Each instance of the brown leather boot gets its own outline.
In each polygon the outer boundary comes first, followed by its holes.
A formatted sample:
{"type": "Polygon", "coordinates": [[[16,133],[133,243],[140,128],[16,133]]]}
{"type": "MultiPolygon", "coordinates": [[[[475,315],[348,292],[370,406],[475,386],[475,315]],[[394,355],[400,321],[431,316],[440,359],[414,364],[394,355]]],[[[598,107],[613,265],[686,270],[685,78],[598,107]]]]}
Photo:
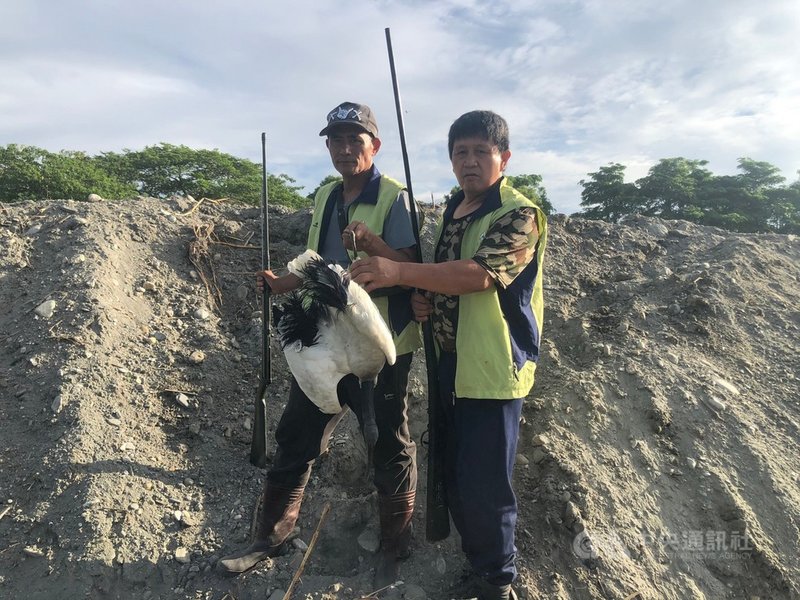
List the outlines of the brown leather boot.
{"type": "Polygon", "coordinates": [[[218,568],[224,573],[233,575],[242,573],[252,568],[266,558],[278,555],[281,551],[284,543],[292,532],[298,517],[305,487],[290,488],[277,485],[265,480],[257,526],[253,542],[246,548],[236,553],[221,558],[218,562],[218,568]]]}
{"type": "Polygon", "coordinates": [[[378,495],[378,500],[381,536],[381,548],[374,579],[374,589],[378,589],[388,586],[398,580],[399,572],[399,561],[408,558],[410,554],[410,544],[412,533],[412,518],[415,500],[415,490],[389,496],[378,495]]]}

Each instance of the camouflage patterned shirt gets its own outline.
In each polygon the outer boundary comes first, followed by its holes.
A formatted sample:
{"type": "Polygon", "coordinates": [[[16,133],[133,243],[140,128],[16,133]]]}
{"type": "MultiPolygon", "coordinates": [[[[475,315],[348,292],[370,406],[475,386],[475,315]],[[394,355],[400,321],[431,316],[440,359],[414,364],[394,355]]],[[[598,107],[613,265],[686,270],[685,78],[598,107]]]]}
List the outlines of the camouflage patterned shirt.
{"type": "MultiPolygon", "coordinates": [[[[523,207],[506,213],[490,226],[478,250],[472,259],[485,269],[496,285],[502,288],[508,287],[530,262],[534,256],[538,234],[536,222],[536,209],[528,207],[523,207]]],[[[434,293],[432,323],[435,336],[442,350],[453,352],[456,347],[456,330],[458,319],[459,297],[434,293]]],[[[435,255],[435,262],[459,260],[463,236],[475,213],[457,219],[453,218],[445,224],[435,255]]]]}

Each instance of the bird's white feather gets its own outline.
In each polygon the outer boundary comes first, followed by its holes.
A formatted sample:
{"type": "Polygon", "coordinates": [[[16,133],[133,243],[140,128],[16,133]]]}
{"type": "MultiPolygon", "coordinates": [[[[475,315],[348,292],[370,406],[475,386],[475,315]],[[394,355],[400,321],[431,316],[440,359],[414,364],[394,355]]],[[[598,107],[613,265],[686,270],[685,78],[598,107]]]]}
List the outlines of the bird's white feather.
{"type": "MultiPolygon", "coordinates": [[[[347,305],[343,312],[330,308],[326,318],[317,323],[319,333],[317,343],[311,346],[303,346],[298,342],[283,347],[288,364],[302,391],[325,413],[334,414],[341,410],[337,395],[337,385],[344,376],[354,373],[361,381],[376,380],[385,363],[394,364],[396,360],[396,350],[391,333],[376,306],[365,290],[348,278],[347,305]]],[[[288,263],[289,271],[300,277],[305,277],[303,267],[320,255],[312,250],[308,250],[288,263]]],[[[345,277],[346,273],[339,265],[327,265],[340,277],[345,277]]]]}
{"type": "Polygon", "coordinates": [[[302,269],[306,265],[313,259],[321,259],[320,255],[313,250],[307,249],[306,251],[290,261],[287,265],[289,272],[299,277],[303,277],[302,269]]]}
{"type": "Polygon", "coordinates": [[[337,387],[339,382],[343,377],[341,365],[337,365],[327,345],[318,345],[299,348],[299,342],[295,348],[288,347],[284,350],[288,365],[301,389],[323,413],[334,414],[340,412],[341,408],[337,394],[337,387]]]}

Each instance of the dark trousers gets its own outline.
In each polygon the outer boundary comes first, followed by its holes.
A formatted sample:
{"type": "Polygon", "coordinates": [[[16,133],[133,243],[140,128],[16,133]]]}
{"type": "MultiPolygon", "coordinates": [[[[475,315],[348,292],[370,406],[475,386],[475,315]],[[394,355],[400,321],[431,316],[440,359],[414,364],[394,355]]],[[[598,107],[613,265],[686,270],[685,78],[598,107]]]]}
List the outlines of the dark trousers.
{"type": "Polygon", "coordinates": [[[512,483],[522,404],[522,399],[503,400],[458,398],[455,394],[456,354],[443,352],[439,361],[439,375],[440,389],[447,424],[446,447],[447,496],[452,519],[462,538],[462,547],[476,575],[495,585],[507,585],[516,578],[515,528],[517,517],[517,505],[512,483]]]}
{"type": "MultiPolygon", "coordinates": [[[[360,425],[362,420],[358,379],[350,374],[340,381],[337,391],[343,410],[337,414],[324,414],[312,403],[292,378],[288,402],[276,429],[277,448],[272,466],[267,475],[269,481],[279,485],[293,488],[305,485],[309,479],[313,463],[327,447],[332,432],[349,407],[355,412],[360,425]]],[[[407,417],[408,406],[407,385],[412,353],[398,356],[394,366],[386,365],[379,375],[374,394],[375,413],[378,437],[374,452],[374,482],[379,494],[387,496],[415,490],[417,482],[416,447],[410,436],[407,417]]]]}

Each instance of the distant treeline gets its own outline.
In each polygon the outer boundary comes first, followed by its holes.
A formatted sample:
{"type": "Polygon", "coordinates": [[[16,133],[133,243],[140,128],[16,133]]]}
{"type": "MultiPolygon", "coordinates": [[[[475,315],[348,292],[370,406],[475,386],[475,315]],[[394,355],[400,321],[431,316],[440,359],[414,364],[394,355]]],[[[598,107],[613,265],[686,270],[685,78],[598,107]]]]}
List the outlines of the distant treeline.
{"type": "MultiPolygon", "coordinates": [[[[36,147],[12,144],[0,147],[0,201],[10,202],[32,199],[84,198],[91,192],[106,198],[122,199],[140,196],[167,197],[174,195],[229,199],[253,204],[258,203],[261,192],[261,165],[214,150],[202,150],[162,143],[138,151],[104,152],[96,156],[66,150],[55,153],[36,147]]],[[[580,216],[616,222],[626,215],[636,213],[668,219],[681,219],[741,232],[800,233],[800,180],[787,185],[776,166],[746,158],[739,159],[739,174],[731,176],[716,176],[705,168],[707,161],[678,158],[661,159],[643,178],[632,182],[624,182],[625,166],[616,162],[602,167],[578,183],[582,186],[580,216]]],[[[269,202],[295,208],[309,206],[316,190],[305,196],[293,178],[285,174],[269,174],[268,178],[269,202]]],[[[510,183],[536,202],[548,213],[554,212],[539,174],[509,176],[510,183]]],[[[327,176],[319,185],[335,180],[336,176],[327,176]]]]}
{"type": "Polygon", "coordinates": [[[800,179],[787,186],[778,168],[768,163],[740,157],[738,164],[739,173],[731,176],[716,176],[705,168],[707,161],[678,157],[660,160],[644,177],[633,182],[624,182],[625,165],[612,163],[589,175],[589,179],[580,181],[583,210],[579,213],[583,216],[615,222],[627,215],[635,213],[667,219],[682,219],[705,225],[715,226],[738,232],[761,232],[800,233],[800,179]]]}
{"type": "MultiPolygon", "coordinates": [[[[0,200],[9,202],[31,199],[83,198],[92,192],[106,198],[122,199],[145,196],[165,198],[174,195],[215,198],[227,198],[248,203],[258,203],[262,185],[261,165],[214,150],[202,150],[162,143],[139,151],[125,150],[121,153],[105,152],[92,157],[82,152],[65,150],[55,153],[36,147],[11,144],[0,148],[0,200]]],[[[311,204],[309,199],[298,191],[302,189],[289,175],[271,175],[267,176],[271,202],[295,208],[311,204]]]]}

